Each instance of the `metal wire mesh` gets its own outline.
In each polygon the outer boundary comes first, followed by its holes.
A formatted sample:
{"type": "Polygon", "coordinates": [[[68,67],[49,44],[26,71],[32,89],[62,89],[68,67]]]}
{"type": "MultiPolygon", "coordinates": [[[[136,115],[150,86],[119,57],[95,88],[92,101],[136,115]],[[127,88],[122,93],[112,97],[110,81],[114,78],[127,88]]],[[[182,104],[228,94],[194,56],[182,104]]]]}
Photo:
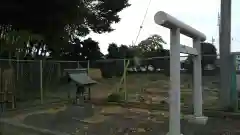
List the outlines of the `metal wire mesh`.
{"type": "MultiPolygon", "coordinates": [[[[87,69],[89,78],[90,77],[99,83],[91,87],[91,97],[94,99],[105,99],[113,93],[118,93],[121,97],[121,101],[154,104],[164,104],[168,100],[169,82],[169,77],[170,57],[153,57],[155,58],[139,59],[112,59],[92,61],[64,61],[42,60],[1,60],[1,69],[5,69],[11,67],[14,69],[14,77],[16,88],[16,94],[18,105],[23,107],[25,106],[41,104],[65,100],[69,100],[69,97],[73,97],[76,91],[76,85],[71,83],[69,86],[67,82],[66,84],[64,69],[68,69],[83,68],[87,69]]],[[[205,60],[202,72],[204,107],[213,107],[217,106],[219,83],[219,73],[218,60],[213,64],[205,60]]],[[[182,98],[181,98],[183,106],[192,107],[192,87],[193,86],[192,69],[191,61],[187,60],[188,56],[182,56],[180,59],[182,60],[181,65],[181,86],[182,98]]],[[[204,56],[204,59],[211,59],[206,57],[213,57],[212,59],[216,59],[216,56],[204,56]]]]}

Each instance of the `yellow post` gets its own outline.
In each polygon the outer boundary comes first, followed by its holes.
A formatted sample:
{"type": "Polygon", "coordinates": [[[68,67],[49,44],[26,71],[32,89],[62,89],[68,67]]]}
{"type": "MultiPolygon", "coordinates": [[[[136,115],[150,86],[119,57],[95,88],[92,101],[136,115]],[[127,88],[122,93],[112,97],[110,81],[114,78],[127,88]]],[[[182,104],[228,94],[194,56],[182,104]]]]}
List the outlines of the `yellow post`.
{"type": "Polygon", "coordinates": [[[125,60],[124,63],[124,72],[121,78],[119,83],[119,87],[117,87],[117,90],[118,92],[121,87],[124,81],[124,75],[126,74],[128,65],[129,65],[130,61],[129,59],[126,64],[125,60]]]}

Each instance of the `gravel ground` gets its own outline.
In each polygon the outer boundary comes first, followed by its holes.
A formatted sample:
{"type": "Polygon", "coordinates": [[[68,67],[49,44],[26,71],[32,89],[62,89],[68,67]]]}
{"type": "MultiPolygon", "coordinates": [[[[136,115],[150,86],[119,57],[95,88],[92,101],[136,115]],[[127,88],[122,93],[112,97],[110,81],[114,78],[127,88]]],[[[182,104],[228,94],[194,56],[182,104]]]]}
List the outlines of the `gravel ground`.
{"type": "MultiPolygon", "coordinates": [[[[54,131],[58,131],[71,134],[80,135],[86,134],[89,135],[121,135],[125,134],[134,135],[165,135],[168,131],[168,116],[160,115],[155,115],[144,112],[137,112],[127,111],[123,113],[117,113],[117,112],[109,114],[107,113],[101,113],[102,107],[96,107],[92,109],[89,104],[84,107],[78,107],[74,106],[68,107],[64,110],[58,112],[46,113],[32,113],[31,115],[27,116],[21,121],[23,124],[30,125],[40,128],[47,129],[54,131]],[[90,119],[92,120],[85,120],[90,119]]],[[[223,119],[213,118],[209,118],[208,124],[204,126],[200,126],[194,125],[189,123],[184,120],[181,121],[181,128],[184,135],[229,135],[225,133],[230,133],[230,135],[240,135],[240,120],[223,119]]]]}

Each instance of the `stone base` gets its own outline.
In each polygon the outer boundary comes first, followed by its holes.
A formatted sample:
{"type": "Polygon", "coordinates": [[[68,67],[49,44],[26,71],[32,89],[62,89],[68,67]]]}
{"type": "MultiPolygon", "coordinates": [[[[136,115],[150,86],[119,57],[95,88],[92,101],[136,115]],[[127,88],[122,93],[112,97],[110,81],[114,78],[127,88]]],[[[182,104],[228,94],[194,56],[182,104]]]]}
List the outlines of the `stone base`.
{"type": "Polygon", "coordinates": [[[205,125],[207,123],[208,119],[208,117],[204,116],[197,117],[193,115],[188,115],[190,116],[186,116],[185,119],[188,120],[189,123],[197,124],[201,125],[205,125]]]}

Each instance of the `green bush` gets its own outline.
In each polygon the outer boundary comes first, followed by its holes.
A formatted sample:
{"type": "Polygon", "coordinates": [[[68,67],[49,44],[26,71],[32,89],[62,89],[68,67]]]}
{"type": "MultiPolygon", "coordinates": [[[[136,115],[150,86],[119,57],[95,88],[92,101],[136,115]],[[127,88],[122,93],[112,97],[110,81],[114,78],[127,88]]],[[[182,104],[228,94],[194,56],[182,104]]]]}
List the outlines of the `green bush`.
{"type": "Polygon", "coordinates": [[[110,94],[107,98],[107,101],[110,102],[120,102],[121,101],[121,97],[120,94],[116,93],[114,93],[110,94]]]}

